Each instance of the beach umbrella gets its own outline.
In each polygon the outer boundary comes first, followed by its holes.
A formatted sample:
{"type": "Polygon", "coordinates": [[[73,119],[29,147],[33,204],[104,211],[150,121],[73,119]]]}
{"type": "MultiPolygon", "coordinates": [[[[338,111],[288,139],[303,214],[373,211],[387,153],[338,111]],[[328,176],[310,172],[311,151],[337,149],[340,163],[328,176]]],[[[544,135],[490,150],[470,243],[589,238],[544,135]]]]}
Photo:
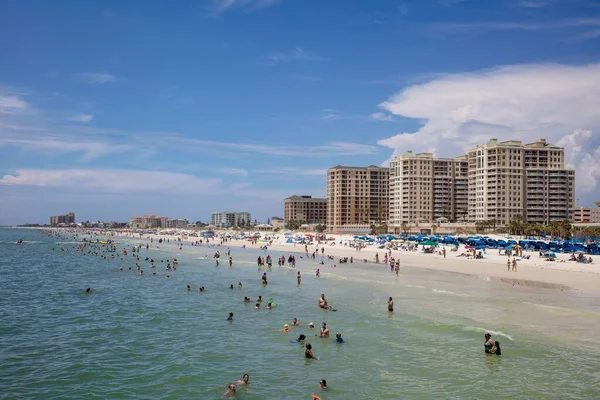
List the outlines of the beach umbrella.
{"type": "Polygon", "coordinates": [[[432,241],[428,240],[426,240],[419,243],[419,244],[423,246],[436,246],[436,243],[432,241]]]}

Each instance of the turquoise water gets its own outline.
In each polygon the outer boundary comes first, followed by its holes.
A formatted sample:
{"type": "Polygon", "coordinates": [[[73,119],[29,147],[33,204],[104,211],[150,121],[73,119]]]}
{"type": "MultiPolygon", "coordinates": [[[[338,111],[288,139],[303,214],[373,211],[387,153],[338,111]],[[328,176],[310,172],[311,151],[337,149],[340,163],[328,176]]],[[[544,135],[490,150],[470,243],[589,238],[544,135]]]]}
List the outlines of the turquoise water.
{"type": "MultiPolygon", "coordinates": [[[[600,397],[600,361],[596,334],[600,325],[599,294],[515,287],[472,277],[418,268],[403,268],[398,280],[385,267],[363,264],[320,266],[324,274],[317,280],[314,275],[317,263],[297,257],[297,269],[273,267],[258,270],[255,260],[262,250],[231,248],[235,266],[228,268],[225,257],[218,268],[210,257],[217,248],[184,246],[180,252],[174,244],[140,252],[144,277],[137,276],[131,252],[125,259],[106,259],[77,252],[73,241],[40,235],[36,230],[0,229],[0,399],[151,398],[221,398],[227,383],[240,379],[244,373],[250,374],[251,385],[234,396],[239,399],[309,399],[309,393],[317,393],[324,399],[481,399],[587,399],[600,397]],[[333,339],[319,339],[306,326],[312,320],[317,326],[326,321],[332,333],[342,332],[346,343],[338,346],[333,339]],[[487,356],[483,353],[483,332],[488,330],[502,343],[503,357],[487,356]],[[273,310],[258,310],[243,303],[244,296],[255,297],[274,298],[278,304],[273,310]],[[306,334],[319,361],[306,361],[301,345],[289,343],[301,333],[306,334]],[[316,305],[319,293],[325,293],[338,312],[320,311],[316,305]],[[302,326],[287,335],[278,331],[284,323],[290,323],[295,316],[302,326]],[[165,271],[166,259],[179,259],[178,271],[165,271]],[[158,276],[153,278],[145,256],[155,258],[158,276]],[[386,297],[394,296],[396,313],[388,315],[386,297]],[[330,389],[324,393],[317,386],[320,378],[326,379],[330,389]],[[269,275],[268,287],[259,284],[263,271],[269,275]],[[296,287],[296,270],[303,272],[302,286],[296,287]],[[225,321],[229,311],[235,313],[232,325],[225,321]],[[196,291],[201,284],[208,289],[204,294],[196,291]],[[28,243],[14,245],[19,237],[28,243]],[[243,290],[237,289],[237,281],[243,282],[243,290]],[[196,290],[188,294],[186,284],[196,290]],[[90,286],[92,294],[83,293],[90,286]]],[[[272,258],[290,254],[273,253],[272,258]]]]}

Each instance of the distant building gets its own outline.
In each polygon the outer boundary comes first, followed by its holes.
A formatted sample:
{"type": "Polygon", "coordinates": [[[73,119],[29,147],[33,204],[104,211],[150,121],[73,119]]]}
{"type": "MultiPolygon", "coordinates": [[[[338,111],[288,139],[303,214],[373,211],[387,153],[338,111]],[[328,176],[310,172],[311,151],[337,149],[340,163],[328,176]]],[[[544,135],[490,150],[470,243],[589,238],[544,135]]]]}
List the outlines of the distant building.
{"type": "Polygon", "coordinates": [[[160,216],[153,214],[148,215],[140,216],[135,216],[130,218],[130,227],[134,229],[149,229],[162,228],[165,221],[169,218],[160,216]]]}
{"type": "Polygon", "coordinates": [[[596,207],[576,207],[574,211],[574,215],[573,220],[576,223],[600,223],[600,201],[595,202],[596,207]]]}
{"type": "Polygon", "coordinates": [[[277,217],[272,217],[271,220],[271,225],[272,225],[274,229],[280,229],[284,228],[285,224],[285,220],[283,218],[277,217]]]}
{"type": "Polygon", "coordinates": [[[291,221],[297,221],[303,223],[314,224],[325,224],[327,217],[327,199],[323,198],[313,198],[312,196],[302,195],[303,196],[294,195],[285,199],[284,200],[284,223],[291,221]]]}
{"type": "Polygon", "coordinates": [[[167,218],[164,222],[164,226],[162,226],[163,228],[174,229],[185,229],[188,227],[189,223],[190,222],[186,219],[173,219],[167,218]]]}
{"type": "Polygon", "coordinates": [[[189,223],[188,219],[172,219],[168,217],[159,216],[154,214],[139,216],[135,216],[130,218],[130,224],[129,224],[132,229],[156,229],[160,228],[171,229],[184,229],[188,227],[189,223]]]}
{"type": "Polygon", "coordinates": [[[50,219],[50,225],[52,226],[56,226],[60,224],[70,225],[75,223],[75,214],[72,212],[63,215],[51,216],[50,219]]]}
{"type": "Polygon", "coordinates": [[[388,220],[389,196],[389,168],[373,166],[361,167],[342,166],[338,165],[327,170],[327,227],[333,232],[364,232],[370,229],[371,224],[386,224],[388,220]]]}
{"type": "Polygon", "coordinates": [[[221,212],[215,212],[211,213],[211,225],[218,227],[222,227],[229,228],[227,227],[245,226],[250,225],[251,221],[251,216],[249,212],[236,212],[225,211],[221,212]]]}

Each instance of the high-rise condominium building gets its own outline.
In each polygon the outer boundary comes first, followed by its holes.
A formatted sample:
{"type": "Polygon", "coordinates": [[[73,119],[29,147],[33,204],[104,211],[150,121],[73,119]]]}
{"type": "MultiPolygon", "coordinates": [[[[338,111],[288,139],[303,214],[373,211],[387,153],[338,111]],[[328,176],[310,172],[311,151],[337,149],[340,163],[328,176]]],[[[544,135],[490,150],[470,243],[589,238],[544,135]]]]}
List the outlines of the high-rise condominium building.
{"type": "Polygon", "coordinates": [[[50,225],[55,226],[61,224],[67,224],[65,225],[74,224],[75,222],[75,214],[72,212],[63,215],[51,216],[50,219],[50,225]]]}
{"type": "Polygon", "coordinates": [[[285,222],[294,221],[311,224],[325,224],[327,217],[327,199],[323,198],[314,198],[310,196],[303,195],[303,196],[294,195],[285,199],[284,200],[284,218],[285,222]]]}
{"type": "Polygon", "coordinates": [[[396,157],[390,162],[390,199],[389,214],[390,229],[399,232],[403,223],[410,223],[442,221],[453,221],[459,219],[466,218],[468,206],[468,163],[465,156],[454,158],[435,158],[432,153],[421,153],[415,154],[411,151],[407,151],[402,156],[396,157]]]}
{"type": "Polygon", "coordinates": [[[224,211],[222,212],[213,212],[211,215],[211,224],[215,226],[222,227],[244,226],[250,224],[250,213],[246,212],[234,212],[224,211]]]}
{"type": "Polygon", "coordinates": [[[359,167],[339,166],[339,165],[327,170],[327,227],[333,231],[344,231],[345,225],[349,232],[355,227],[367,227],[371,224],[387,223],[389,202],[389,169],[375,166],[359,167]]]}
{"type": "Polygon", "coordinates": [[[575,183],[574,170],[564,168],[564,148],[548,143],[543,139],[527,144],[514,140],[500,142],[496,139],[491,139],[487,144],[478,146],[468,152],[469,190],[469,219],[475,221],[493,220],[500,224],[506,224],[517,215],[521,215],[529,222],[547,223],[551,221],[571,219],[573,215],[574,203],[574,187],[575,183]]]}

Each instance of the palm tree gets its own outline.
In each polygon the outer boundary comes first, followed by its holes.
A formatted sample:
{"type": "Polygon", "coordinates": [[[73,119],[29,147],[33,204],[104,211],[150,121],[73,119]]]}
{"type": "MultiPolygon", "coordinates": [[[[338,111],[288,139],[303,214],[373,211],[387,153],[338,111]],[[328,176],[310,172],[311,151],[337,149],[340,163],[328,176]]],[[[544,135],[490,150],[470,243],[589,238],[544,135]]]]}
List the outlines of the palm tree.
{"type": "Polygon", "coordinates": [[[409,228],[408,224],[406,222],[402,222],[401,225],[401,229],[402,233],[406,234],[408,232],[409,228]]]}

